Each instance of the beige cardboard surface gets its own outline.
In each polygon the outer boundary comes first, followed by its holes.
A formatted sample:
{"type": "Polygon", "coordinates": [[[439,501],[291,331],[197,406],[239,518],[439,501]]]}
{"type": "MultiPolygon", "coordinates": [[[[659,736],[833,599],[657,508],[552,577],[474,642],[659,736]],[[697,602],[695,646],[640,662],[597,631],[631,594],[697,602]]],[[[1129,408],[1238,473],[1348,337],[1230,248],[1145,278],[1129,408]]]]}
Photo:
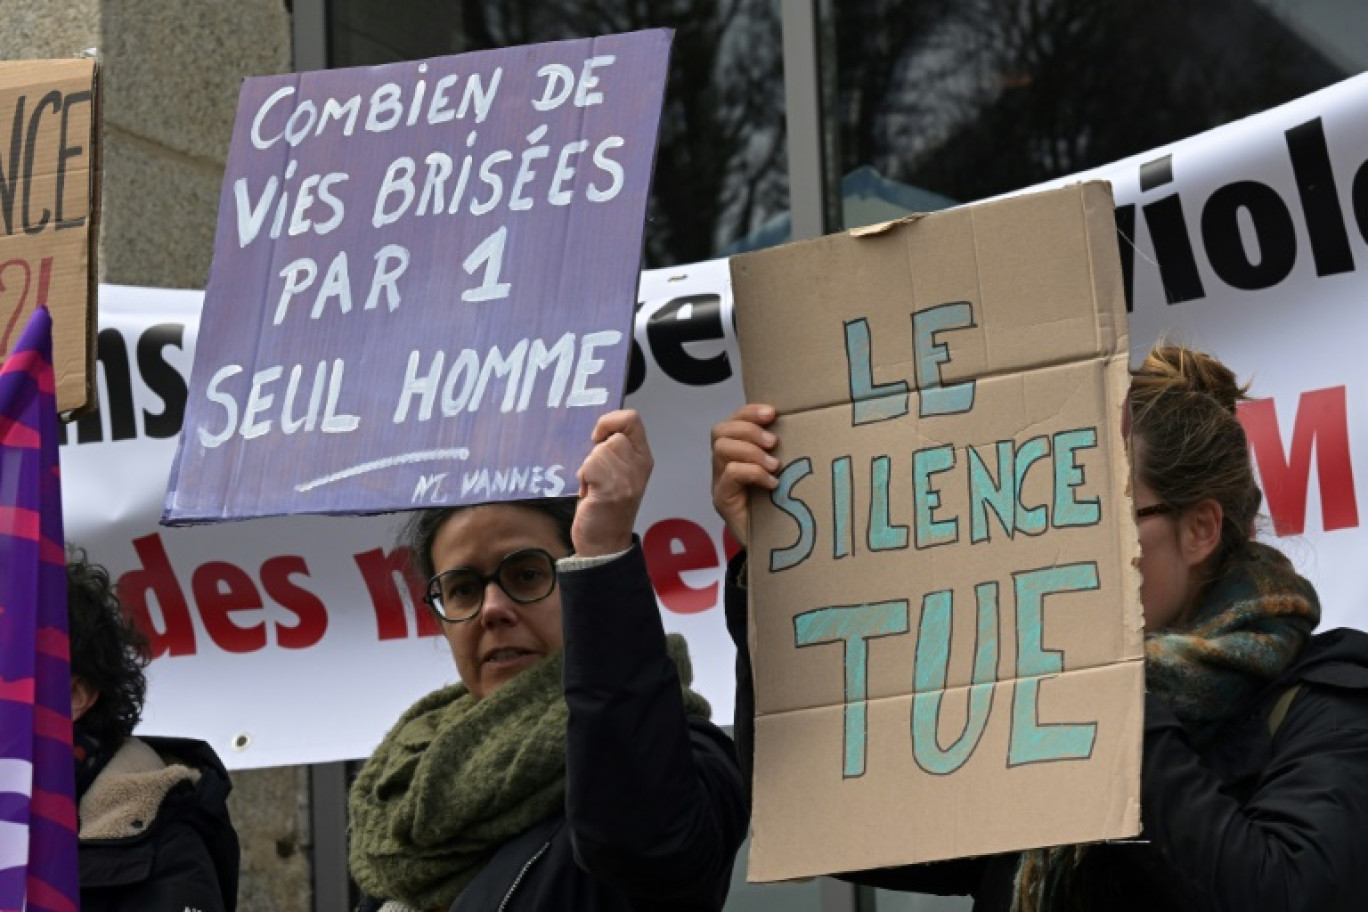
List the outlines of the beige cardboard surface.
{"type": "Polygon", "coordinates": [[[1135,835],[1139,830],[1139,769],[1144,679],[1136,536],[1119,418],[1128,383],[1126,324],[1109,187],[1091,184],[903,221],[861,236],[840,235],[735,258],[732,269],[747,399],[777,405],[781,489],[753,500],[750,540],[751,643],[756,685],[756,761],[751,878],[765,881],[1135,835]]]}
{"type": "Polygon", "coordinates": [[[79,414],[93,407],[94,346],[96,269],[94,257],[98,201],[98,100],[96,96],[96,64],[93,59],[0,61],[0,359],[14,347],[35,307],[45,303],[52,312],[58,408],[60,412],[79,414]]]}

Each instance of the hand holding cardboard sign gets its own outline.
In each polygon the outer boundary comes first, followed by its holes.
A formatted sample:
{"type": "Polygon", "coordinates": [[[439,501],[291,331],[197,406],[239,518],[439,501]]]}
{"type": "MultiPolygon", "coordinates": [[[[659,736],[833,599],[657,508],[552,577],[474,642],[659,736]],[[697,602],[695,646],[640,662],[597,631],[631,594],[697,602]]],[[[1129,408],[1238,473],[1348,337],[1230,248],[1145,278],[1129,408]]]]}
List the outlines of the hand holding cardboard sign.
{"type": "Polygon", "coordinates": [[[773,491],[779,482],[773,473],[779,468],[779,461],[770,453],[778,444],[778,437],[766,428],[777,418],[773,406],[762,404],[746,404],[712,429],[712,493],[714,506],[737,542],[746,547],[749,522],[749,489],[753,486],[773,491]]]}
{"type": "Polygon", "coordinates": [[[617,410],[600,417],[590,436],[595,445],[578,471],[580,501],[571,532],[572,544],[577,556],[592,557],[617,553],[630,547],[635,519],[653,467],[653,461],[644,425],[635,410],[617,410]]]}

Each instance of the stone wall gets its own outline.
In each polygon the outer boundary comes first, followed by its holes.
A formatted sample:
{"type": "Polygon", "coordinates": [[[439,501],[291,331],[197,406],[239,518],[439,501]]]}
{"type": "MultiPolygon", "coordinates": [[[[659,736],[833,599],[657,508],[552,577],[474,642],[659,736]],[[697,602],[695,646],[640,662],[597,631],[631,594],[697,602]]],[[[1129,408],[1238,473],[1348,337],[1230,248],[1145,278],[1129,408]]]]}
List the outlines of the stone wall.
{"type": "Polygon", "coordinates": [[[101,253],[105,282],[168,287],[203,288],[209,274],[220,188],[231,135],[240,80],[245,76],[288,72],[291,67],[290,19],[283,0],[106,0],[101,4],[100,49],[104,72],[105,182],[101,253]]]}
{"type": "MultiPolygon", "coordinates": [[[[291,70],[291,22],[285,0],[4,0],[4,27],[0,29],[0,59],[67,57],[98,47],[103,72],[104,172],[99,264],[102,282],[166,287],[204,288],[210,269],[219,195],[241,78],[291,70]]],[[[243,846],[239,910],[309,910],[312,897],[308,823],[308,771],[303,767],[236,773],[230,806],[243,846]]]]}

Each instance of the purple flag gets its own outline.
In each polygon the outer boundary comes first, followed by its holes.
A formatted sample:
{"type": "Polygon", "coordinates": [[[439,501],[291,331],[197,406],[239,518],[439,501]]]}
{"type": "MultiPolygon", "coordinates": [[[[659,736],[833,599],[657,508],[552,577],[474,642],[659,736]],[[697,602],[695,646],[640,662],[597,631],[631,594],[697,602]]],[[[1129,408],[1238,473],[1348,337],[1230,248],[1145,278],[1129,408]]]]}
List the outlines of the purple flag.
{"type": "Polygon", "coordinates": [[[0,367],[0,912],[77,911],[79,898],[67,608],[58,451],[58,427],[52,359],[51,316],[44,306],[36,309],[17,346],[0,367]]]}

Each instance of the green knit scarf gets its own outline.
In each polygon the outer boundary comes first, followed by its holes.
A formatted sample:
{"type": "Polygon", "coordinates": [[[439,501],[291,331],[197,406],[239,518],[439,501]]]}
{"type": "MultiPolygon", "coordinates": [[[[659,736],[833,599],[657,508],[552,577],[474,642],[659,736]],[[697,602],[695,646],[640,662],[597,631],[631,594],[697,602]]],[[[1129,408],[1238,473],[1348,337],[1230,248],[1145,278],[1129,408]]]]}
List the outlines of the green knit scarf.
{"type": "MultiPolygon", "coordinates": [[[[520,673],[484,699],[476,700],[462,684],[429,693],[403,714],[362,770],[350,792],[350,868],[357,883],[371,897],[400,900],[419,909],[446,909],[481,870],[500,845],[564,809],[567,709],[562,690],[563,656],[558,653],[520,673]]],[[[670,634],[667,646],[679,672],[686,714],[707,717],[712,713],[705,699],[691,690],[692,672],[683,638],[670,634]]]]}
{"type": "MultiPolygon", "coordinates": [[[[1147,690],[1158,695],[1182,722],[1192,745],[1200,749],[1210,744],[1224,723],[1248,709],[1250,703],[1300,655],[1321,614],[1314,588],[1296,573],[1287,557],[1265,545],[1252,542],[1221,578],[1214,580],[1197,613],[1182,630],[1160,630],[1145,636],[1147,690]]],[[[1069,845],[1023,852],[1017,868],[1012,912],[1058,912],[1083,908],[1084,899],[1071,890],[1074,874],[1086,855],[1087,845],[1069,845]]]]}

